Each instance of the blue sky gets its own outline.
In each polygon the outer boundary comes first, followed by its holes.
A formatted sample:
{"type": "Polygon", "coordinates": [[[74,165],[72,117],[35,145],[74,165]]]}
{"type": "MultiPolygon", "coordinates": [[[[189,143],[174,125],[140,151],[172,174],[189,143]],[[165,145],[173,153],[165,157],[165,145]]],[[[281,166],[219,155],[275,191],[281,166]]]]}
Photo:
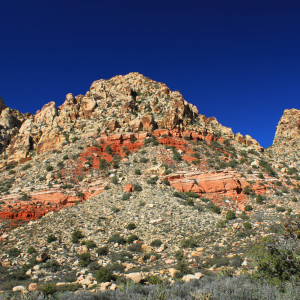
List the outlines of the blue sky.
{"type": "Polygon", "coordinates": [[[300,1],[254,0],[250,1],[212,0],[134,1],[51,0],[35,1],[0,0],[0,95],[8,106],[24,112],[34,113],[49,101],[54,101],[59,105],[63,102],[67,93],[84,94],[95,79],[106,78],[134,71],[166,84],[173,90],[179,90],[187,101],[197,105],[200,114],[216,117],[221,124],[232,128],[235,133],[248,134],[259,141],[262,146],[266,147],[272,144],[277,124],[285,108],[300,108],[300,1]]]}

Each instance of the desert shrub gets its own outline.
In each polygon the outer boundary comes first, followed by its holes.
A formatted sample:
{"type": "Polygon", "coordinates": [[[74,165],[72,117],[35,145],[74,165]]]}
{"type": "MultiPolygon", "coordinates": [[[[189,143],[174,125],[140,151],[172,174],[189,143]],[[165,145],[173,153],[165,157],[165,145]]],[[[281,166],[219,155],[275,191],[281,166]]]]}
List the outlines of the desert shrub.
{"type": "Polygon", "coordinates": [[[133,244],[129,245],[127,249],[132,252],[142,252],[142,245],[139,243],[135,244],[133,244]]]}
{"type": "Polygon", "coordinates": [[[69,156],[68,155],[64,155],[63,158],[63,160],[68,160],[69,158],[69,156]]]}
{"type": "Polygon", "coordinates": [[[195,198],[199,198],[199,195],[197,193],[193,192],[185,192],[185,195],[188,197],[195,198]]]}
{"type": "Polygon", "coordinates": [[[149,162],[149,159],[144,157],[141,157],[140,159],[140,163],[145,163],[149,162]]]}
{"type": "Polygon", "coordinates": [[[113,154],[113,151],[110,145],[107,145],[106,148],[106,152],[111,155],[113,154]]]}
{"type": "Polygon", "coordinates": [[[249,211],[253,210],[253,207],[250,205],[246,205],[244,208],[245,211],[249,211]]]}
{"type": "Polygon", "coordinates": [[[185,200],[184,204],[188,206],[194,206],[194,202],[193,199],[189,198],[185,200]]]}
{"type": "Polygon", "coordinates": [[[142,191],[142,186],[140,184],[136,183],[133,184],[134,190],[135,191],[139,192],[142,191]]]}
{"type": "Polygon", "coordinates": [[[46,171],[49,172],[53,171],[54,167],[53,169],[53,166],[49,165],[46,167],[46,171]]]}
{"type": "Polygon", "coordinates": [[[108,168],[109,165],[105,159],[101,158],[99,160],[99,169],[102,170],[106,170],[104,169],[108,168]]]}
{"type": "Polygon", "coordinates": [[[259,163],[260,166],[271,176],[276,177],[277,175],[277,174],[273,169],[269,163],[267,161],[261,160],[259,163]]]}
{"type": "Polygon", "coordinates": [[[274,284],[279,285],[283,285],[283,283],[293,278],[297,278],[300,271],[300,262],[299,257],[295,256],[290,249],[281,248],[276,244],[276,240],[272,237],[269,236],[262,239],[261,243],[250,250],[250,255],[255,259],[256,269],[255,276],[259,278],[263,278],[274,284]]]}
{"type": "Polygon", "coordinates": [[[168,186],[170,186],[170,183],[168,179],[166,178],[164,178],[162,182],[164,184],[168,186]]]}
{"type": "Polygon", "coordinates": [[[212,211],[217,214],[220,214],[221,212],[221,210],[219,206],[213,206],[212,211]]]}
{"type": "Polygon", "coordinates": [[[123,194],[121,200],[125,200],[123,201],[129,200],[129,199],[131,195],[130,193],[126,192],[124,193],[123,194]]]}
{"type": "Polygon", "coordinates": [[[102,267],[96,272],[95,277],[97,281],[97,282],[101,283],[102,282],[108,282],[112,280],[115,280],[115,276],[114,276],[112,271],[108,268],[106,267],[102,267]]]}
{"type": "Polygon", "coordinates": [[[107,246],[103,246],[105,247],[99,247],[96,251],[97,254],[101,256],[104,256],[108,254],[109,252],[109,250],[107,246]]]}
{"type": "Polygon", "coordinates": [[[251,223],[247,222],[246,221],[243,225],[246,230],[250,230],[252,227],[251,223]]]}
{"type": "Polygon", "coordinates": [[[25,164],[27,165],[23,166],[21,170],[25,171],[26,170],[30,168],[31,168],[31,164],[25,164]]]}
{"type": "Polygon", "coordinates": [[[47,269],[47,270],[52,272],[56,272],[61,269],[61,265],[55,260],[50,260],[45,263],[41,265],[41,268],[47,269]]]}
{"type": "Polygon", "coordinates": [[[141,175],[141,170],[139,169],[135,169],[135,173],[134,171],[135,175],[141,175]]]}
{"type": "Polygon", "coordinates": [[[12,248],[8,249],[7,253],[9,257],[18,257],[20,255],[21,251],[17,248],[12,248]]]}
{"type": "Polygon", "coordinates": [[[112,209],[112,212],[116,213],[120,211],[120,209],[116,207],[112,207],[111,211],[112,209]]]}
{"type": "Polygon", "coordinates": [[[277,206],[276,209],[277,212],[284,212],[287,210],[283,207],[277,206]]]}
{"type": "Polygon", "coordinates": [[[182,161],[182,155],[175,149],[173,149],[173,159],[178,162],[182,161]]]}
{"type": "Polygon", "coordinates": [[[293,201],[291,202],[298,202],[297,198],[295,197],[294,196],[291,200],[293,201]]]}
{"type": "Polygon", "coordinates": [[[253,192],[252,188],[248,185],[244,187],[246,188],[243,189],[243,193],[247,195],[249,195],[253,192]]]}
{"type": "Polygon", "coordinates": [[[162,245],[162,241],[160,239],[156,239],[151,242],[150,246],[154,247],[158,247],[162,245]]]}
{"type": "Polygon", "coordinates": [[[31,246],[27,249],[27,253],[30,254],[32,254],[37,252],[35,248],[32,246],[31,246]]]}
{"type": "Polygon", "coordinates": [[[126,227],[126,229],[131,230],[135,229],[136,227],[137,226],[133,223],[129,223],[126,227]]]}
{"type": "Polygon", "coordinates": [[[91,240],[86,240],[84,244],[86,245],[88,249],[96,248],[97,246],[95,242],[91,240]]]}
{"type": "Polygon", "coordinates": [[[139,238],[136,234],[134,234],[130,235],[127,239],[127,241],[130,245],[131,244],[135,241],[140,239],[139,238]]]}
{"type": "Polygon", "coordinates": [[[92,260],[91,261],[91,256],[89,252],[86,252],[79,255],[79,266],[81,267],[85,267],[89,265],[90,264],[92,260]]]}
{"type": "Polygon", "coordinates": [[[263,204],[265,199],[265,197],[259,194],[256,196],[256,203],[259,204],[263,204]]]}
{"type": "Polygon", "coordinates": [[[47,296],[55,294],[57,291],[57,289],[55,283],[49,282],[51,283],[46,283],[40,286],[39,287],[39,291],[41,291],[45,297],[46,296],[47,296]]]}
{"type": "Polygon", "coordinates": [[[179,272],[175,274],[176,279],[177,278],[181,278],[185,275],[187,274],[191,274],[193,272],[191,268],[189,267],[188,263],[184,260],[178,260],[176,266],[175,264],[175,269],[179,271],[179,272]]]}
{"type": "Polygon", "coordinates": [[[118,176],[113,176],[111,179],[111,181],[112,183],[117,185],[119,182],[118,178],[116,177],[118,176]]]}
{"type": "Polygon", "coordinates": [[[99,262],[94,261],[92,262],[88,265],[88,269],[92,272],[94,272],[100,269],[101,267],[102,266],[97,263],[99,262]]]}
{"type": "Polygon", "coordinates": [[[183,248],[194,248],[198,246],[198,242],[193,238],[188,238],[184,240],[183,241],[181,245],[183,248]]]}
{"type": "Polygon", "coordinates": [[[230,210],[228,210],[226,214],[226,218],[227,220],[231,220],[236,218],[236,215],[234,211],[230,210]]]}
{"type": "Polygon", "coordinates": [[[47,237],[47,243],[51,243],[57,240],[57,237],[55,235],[51,234],[47,237]]]}
{"type": "Polygon", "coordinates": [[[71,238],[72,243],[78,243],[80,239],[82,239],[84,236],[80,230],[76,230],[74,231],[73,232],[71,238]]]}
{"type": "Polygon", "coordinates": [[[121,244],[125,244],[126,242],[126,241],[122,236],[121,238],[120,234],[116,234],[112,235],[109,239],[108,242],[121,244]]]}
{"type": "Polygon", "coordinates": [[[151,177],[151,178],[147,180],[147,184],[154,185],[155,185],[158,179],[158,176],[153,176],[155,177],[151,177]]]}

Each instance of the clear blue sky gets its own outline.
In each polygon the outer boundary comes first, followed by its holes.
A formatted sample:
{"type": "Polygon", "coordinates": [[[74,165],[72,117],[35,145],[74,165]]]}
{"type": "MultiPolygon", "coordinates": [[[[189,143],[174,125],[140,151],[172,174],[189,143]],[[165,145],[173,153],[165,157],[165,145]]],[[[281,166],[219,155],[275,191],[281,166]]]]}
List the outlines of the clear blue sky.
{"type": "Polygon", "coordinates": [[[165,82],[172,90],[179,90],[186,100],[196,105],[200,113],[209,116],[215,116],[221,124],[231,127],[235,133],[249,134],[266,147],[272,143],[276,126],[285,108],[300,108],[300,1],[254,0],[249,1],[213,0],[131,1],[49,0],[0,0],[0,95],[8,106],[24,112],[34,113],[46,103],[53,100],[59,105],[63,102],[67,93],[84,94],[94,80],[136,71],[157,81],[165,82]]]}

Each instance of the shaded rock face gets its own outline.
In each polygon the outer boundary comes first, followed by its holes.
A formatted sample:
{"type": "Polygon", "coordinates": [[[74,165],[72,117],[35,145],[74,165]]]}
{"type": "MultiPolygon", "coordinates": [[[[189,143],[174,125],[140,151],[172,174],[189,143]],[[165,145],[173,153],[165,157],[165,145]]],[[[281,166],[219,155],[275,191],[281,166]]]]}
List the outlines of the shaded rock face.
{"type": "Polygon", "coordinates": [[[277,127],[273,143],[269,150],[275,157],[284,159],[289,161],[298,160],[300,156],[300,110],[294,109],[288,109],[284,111],[283,115],[280,120],[277,127]]]}
{"type": "MultiPolygon", "coordinates": [[[[79,95],[75,97],[71,94],[67,94],[65,101],[60,107],[56,107],[55,102],[50,102],[34,115],[21,120],[20,117],[16,118],[15,114],[8,112],[2,118],[9,128],[21,128],[13,133],[7,133],[10,137],[8,142],[3,142],[2,148],[5,149],[5,154],[8,158],[8,162],[17,161],[23,161],[29,158],[32,150],[39,154],[52,150],[58,149],[68,142],[69,135],[75,133],[83,137],[90,135],[96,132],[109,134],[114,133],[123,133],[144,131],[150,132],[156,129],[183,130],[189,130],[205,136],[209,135],[225,139],[231,139],[238,143],[260,150],[262,149],[258,143],[249,136],[234,135],[231,129],[220,125],[215,118],[207,118],[203,115],[199,115],[196,107],[186,101],[178,91],[171,92],[165,84],[154,81],[138,73],[130,73],[124,76],[116,76],[108,80],[100,80],[93,82],[88,92],[84,95],[79,95]]],[[[4,141],[9,139],[4,137],[4,141]]]]}

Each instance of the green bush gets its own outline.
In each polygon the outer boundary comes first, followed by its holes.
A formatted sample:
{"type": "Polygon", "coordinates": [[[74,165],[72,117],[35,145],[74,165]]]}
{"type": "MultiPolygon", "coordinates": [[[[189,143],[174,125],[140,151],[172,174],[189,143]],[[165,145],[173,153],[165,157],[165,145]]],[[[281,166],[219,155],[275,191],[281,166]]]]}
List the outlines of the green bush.
{"type": "Polygon", "coordinates": [[[53,169],[53,166],[49,165],[46,167],[46,171],[49,172],[53,171],[54,167],[53,169]]]}
{"type": "Polygon", "coordinates": [[[108,242],[121,244],[125,244],[126,242],[126,241],[122,236],[121,238],[120,234],[116,234],[112,235],[109,239],[108,242]]]}
{"type": "Polygon", "coordinates": [[[135,173],[134,171],[135,175],[141,175],[141,170],[139,169],[135,169],[135,173]]]}
{"type": "Polygon", "coordinates": [[[162,245],[162,241],[160,239],[156,239],[151,242],[150,246],[154,247],[158,247],[162,245]]]}
{"type": "Polygon", "coordinates": [[[287,210],[283,207],[277,206],[276,209],[277,212],[284,212],[287,210]]]}
{"type": "Polygon", "coordinates": [[[245,211],[249,211],[253,210],[253,207],[250,205],[246,205],[244,208],[245,211]]]}
{"type": "Polygon", "coordinates": [[[127,239],[127,241],[130,245],[131,244],[135,241],[140,239],[139,238],[136,234],[134,234],[130,235],[127,239]]]}
{"type": "Polygon", "coordinates": [[[105,267],[101,267],[96,273],[95,277],[98,283],[104,282],[108,282],[112,280],[115,280],[115,276],[114,276],[112,271],[109,268],[105,267]]]}
{"type": "Polygon", "coordinates": [[[78,243],[80,239],[82,239],[84,236],[80,230],[75,230],[72,234],[71,239],[72,243],[78,243]]]}
{"type": "Polygon", "coordinates": [[[221,210],[219,206],[213,206],[212,211],[217,214],[221,214],[221,210]]]}
{"type": "Polygon", "coordinates": [[[136,244],[131,244],[128,248],[128,250],[132,252],[136,252],[138,253],[142,252],[142,245],[138,243],[136,244]]]}
{"type": "Polygon", "coordinates": [[[31,246],[27,249],[27,253],[30,254],[32,254],[37,252],[35,248],[32,246],[31,246]]]}
{"type": "Polygon", "coordinates": [[[190,206],[194,206],[194,202],[193,199],[189,198],[185,200],[185,205],[190,206]]]}
{"type": "Polygon", "coordinates": [[[55,284],[56,283],[49,282],[51,283],[46,283],[40,286],[39,285],[39,290],[45,295],[43,296],[47,296],[55,294],[57,292],[57,288],[55,284]]]}
{"type": "Polygon", "coordinates": [[[226,214],[226,219],[228,220],[232,220],[236,218],[236,215],[234,211],[230,210],[228,210],[226,214]]]}
{"type": "Polygon", "coordinates": [[[250,230],[252,227],[251,223],[247,222],[244,223],[244,228],[248,230],[250,230]]]}
{"type": "Polygon", "coordinates": [[[91,240],[86,240],[84,244],[86,245],[88,249],[96,248],[97,246],[95,242],[91,240]]]}
{"type": "Polygon", "coordinates": [[[51,234],[47,237],[47,242],[50,243],[51,243],[57,240],[57,237],[55,235],[51,234]]]}
{"type": "Polygon", "coordinates": [[[121,200],[125,200],[123,201],[129,200],[129,199],[131,195],[130,193],[126,192],[124,193],[123,194],[121,200]]]}
{"type": "Polygon", "coordinates": [[[135,229],[136,227],[137,226],[133,223],[129,223],[126,227],[126,229],[131,230],[135,229]]]}
{"type": "Polygon", "coordinates": [[[184,240],[183,241],[181,245],[183,248],[194,248],[198,246],[198,242],[193,238],[188,238],[184,240]]]}
{"type": "Polygon", "coordinates": [[[248,185],[244,187],[246,188],[243,189],[243,193],[247,195],[249,195],[253,192],[252,188],[248,185]]]}
{"type": "Polygon", "coordinates": [[[20,255],[21,251],[17,248],[12,248],[8,249],[7,253],[9,257],[18,257],[20,255]]]}
{"type": "Polygon", "coordinates": [[[91,257],[90,253],[86,252],[79,255],[79,265],[80,267],[84,267],[88,266],[91,263],[92,259],[91,261],[91,257]]]}
{"type": "Polygon", "coordinates": [[[99,247],[96,251],[97,254],[101,256],[102,256],[108,255],[109,250],[107,246],[103,246],[105,247],[99,247]]]}
{"type": "Polygon", "coordinates": [[[139,192],[142,191],[142,186],[139,184],[135,183],[133,184],[134,190],[135,191],[139,192]]]}

